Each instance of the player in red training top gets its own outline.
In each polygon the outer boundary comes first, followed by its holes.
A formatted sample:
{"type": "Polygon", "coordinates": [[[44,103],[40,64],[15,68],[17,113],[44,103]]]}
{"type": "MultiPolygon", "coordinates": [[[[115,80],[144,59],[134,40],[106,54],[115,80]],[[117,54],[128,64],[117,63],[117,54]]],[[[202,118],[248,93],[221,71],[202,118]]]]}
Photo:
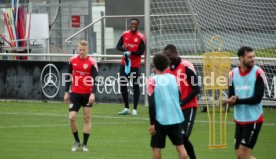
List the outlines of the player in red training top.
{"type": "Polygon", "coordinates": [[[198,106],[197,100],[197,96],[200,92],[200,88],[198,84],[198,77],[197,77],[195,69],[192,63],[188,62],[190,61],[182,60],[178,55],[178,54],[177,50],[175,46],[170,44],[166,46],[164,50],[164,54],[170,59],[170,67],[165,71],[177,77],[181,90],[181,102],[180,100],[183,116],[184,114],[185,120],[182,124],[183,143],[190,159],[196,159],[196,157],[192,143],[189,141],[189,137],[192,131],[193,126],[198,106]]]}
{"type": "Polygon", "coordinates": [[[83,132],[83,136],[82,151],[88,151],[87,144],[89,136],[91,129],[91,118],[90,116],[91,112],[91,108],[95,100],[95,94],[96,88],[93,89],[93,85],[96,84],[96,77],[98,73],[98,69],[96,61],[87,55],[89,49],[87,41],[81,41],[78,45],[77,52],[78,50],[78,55],[73,57],[70,59],[68,72],[73,78],[67,79],[66,88],[64,98],[64,102],[69,103],[69,117],[70,125],[75,141],[75,143],[71,149],[74,153],[80,146],[80,140],[78,135],[78,131],[76,119],[77,119],[77,114],[81,106],[83,107],[84,117],[84,123],[85,121],[83,132]],[[69,99],[69,90],[71,84],[71,90],[72,92],[69,99]]]}
{"type": "Polygon", "coordinates": [[[130,30],[124,32],[119,40],[117,45],[117,49],[123,52],[124,52],[124,54],[122,58],[120,70],[120,85],[123,99],[125,106],[124,110],[118,114],[122,115],[126,115],[130,113],[129,106],[128,94],[128,90],[127,85],[128,81],[132,81],[134,93],[134,107],[132,113],[132,115],[137,115],[137,109],[140,93],[140,87],[138,81],[141,81],[139,80],[138,80],[140,76],[140,69],[141,57],[144,53],[145,49],[145,39],[143,34],[138,31],[139,21],[138,19],[131,19],[130,22],[130,30]]]}

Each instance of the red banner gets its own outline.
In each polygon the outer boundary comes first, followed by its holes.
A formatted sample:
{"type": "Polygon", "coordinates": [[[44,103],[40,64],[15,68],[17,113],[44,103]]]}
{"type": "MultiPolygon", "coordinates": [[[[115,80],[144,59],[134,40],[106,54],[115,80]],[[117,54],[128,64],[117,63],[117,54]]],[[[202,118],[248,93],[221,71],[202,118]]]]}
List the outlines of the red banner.
{"type": "Polygon", "coordinates": [[[72,28],[80,28],[80,16],[74,15],[72,17],[72,28]]]}

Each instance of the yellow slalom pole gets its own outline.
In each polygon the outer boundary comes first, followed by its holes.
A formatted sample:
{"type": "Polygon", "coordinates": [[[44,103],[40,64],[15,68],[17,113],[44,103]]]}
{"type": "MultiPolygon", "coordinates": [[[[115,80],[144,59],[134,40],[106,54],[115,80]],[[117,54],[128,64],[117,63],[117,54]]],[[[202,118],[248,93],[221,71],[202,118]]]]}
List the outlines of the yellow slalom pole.
{"type": "Polygon", "coordinates": [[[209,131],[209,148],[212,144],[211,143],[212,138],[211,127],[211,119],[209,107],[207,96],[207,91],[205,88],[204,92],[206,105],[208,117],[208,121],[209,131]]]}
{"type": "Polygon", "coordinates": [[[223,114],[222,109],[222,91],[220,88],[219,92],[220,90],[219,102],[220,102],[219,106],[220,112],[219,111],[220,115],[220,145],[224,144],[223,143],[222,141],[223,137],[223,125],[222,112],[223,114]]]}
{"type": "Polygon", "coordinates": [[[213,99],[212,100],[213,114],[213,144],[211,145],[216,145],[216,119],[215,104],[215,97],[214,99],[215,95],[215,91],[216,90],[212,89],[212,95],[213,99]]]}
{"type": "Polygon", "coordinates": [[[225,148],[227,148],[227,130],[226,132],[227,128],[227,118],[229,106],[227,103],[226,108],[225,116],[224,123],[224,138],[225,148]]]}

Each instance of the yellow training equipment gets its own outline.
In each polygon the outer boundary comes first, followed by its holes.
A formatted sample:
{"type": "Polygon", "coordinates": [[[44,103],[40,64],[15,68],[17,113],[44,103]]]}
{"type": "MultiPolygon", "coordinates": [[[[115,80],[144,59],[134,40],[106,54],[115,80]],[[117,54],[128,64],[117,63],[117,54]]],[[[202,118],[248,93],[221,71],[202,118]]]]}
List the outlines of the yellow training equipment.
{"type": "Polygon", "coordinates": [[[208,116],[209,132],[209,149],[220,149],[227,148],[227,136],[226,132],[227,124],[227,119],[228,105],[226,106],[225,113],[223,113],[223,91],[228,90],[228,74],[231,68],[231,54],[227,52],[221,52],[222,45],[222,41],[220,36],[213,36],[210,41],[210,45],[213,52],[203,54],[203,63],[204,85],[204,93],[208,116]],[[220,44],[217,51],[214,50],[213,43],[215,39],[219,40],[220,44]],[[216,105],[218,105],[219,113],[216,113],[216,105]],[[209,103],[208,99],[211,99],[211,102],[209,103]],[[217,122],[216,119],[218,118],[220,119],[217,122]],[[211,97],[210,95],[211,92],[211,97]],[[216,97],[217,94],[217,99],[216,97]]]}

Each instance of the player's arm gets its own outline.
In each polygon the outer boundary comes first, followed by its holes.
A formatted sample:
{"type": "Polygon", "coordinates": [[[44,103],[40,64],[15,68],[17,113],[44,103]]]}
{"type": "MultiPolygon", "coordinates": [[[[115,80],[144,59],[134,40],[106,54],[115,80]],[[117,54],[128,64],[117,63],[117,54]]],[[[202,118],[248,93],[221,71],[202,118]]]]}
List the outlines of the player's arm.
{"type": "Polygon", "coordinates": [[[117,50],[124,52],[128,50],[125,48],[124,49],[123,42],[123,37],[122,35],[117,44],[117,48],[116,46],[117,50]]]}
{"type": "Polygon", "coordinates": [[[235,96],[235,92],[233,80],[234,71],[232,70],[233,71],[229,72],[229,76],[228,87],[228,98],[232,98],[231,97],[235,96]]]}
{"type": "Polygon", "coordinates": [[[228,90],[228,98],[232,98],[230,97],[235,96],[234,84],[232,81],[230,85],[229,83],[228,90]]]}
{"type": "Polygon", "coordinates": [[[252,104],[252,105],[260,103],[263,97],[265,89],[265,84],[264,80],[260,74],[259,74],[255,83],[254,95],[253,96],[248,98],[242,99],[237,98],[237,100],[235,104],[252,104]]]}
{"type": "Polygon", "coordinates": [[[95,101],[95,93],[97,89],[96,87],[98,84],[98,77],[97,79],[98,73],[97,64],[93,64],[91,69],[91,73],[93,81],[93,86],[92,91],[89,97],[89,100],[88,105],[92,105],[95,101]]]}
{"type": "Polygon", "coordinates": [[[99,83],[97,76],[98,78],[98,71],[97,66],[93,65],[91,71],[93,82],[93,86],[92,93],[96,93],[96,90],[98,89],[95,88],[99,83]]]}
{"type": "Polygon", "coordinates": [[[66,76],[65,80],[66,78],[65,87],[64,102],[67,103],[69,102],[69,92],[70,86],[72,82],[72,77],[71,79],[72,75],[72,70],[73,72],[71,61],[68,66],[68,74],[71,76],[66,76]]]}
{"type": "Polygon", "coordinates": [[[147,92],[148,96],[149,110],[149,114],[150,124],[149,131],[151,135],[154,135],[156,132],[155,127],[156,121],[157,123],[156,118],[156,110],[155,108],[156,104],[155,106],[154,87],[155,89],[154,81],[153,79],[149,79],[147,82],[147,92]]]}
{"type": "Polygon", "coordinates": [[[144,54],[145,50],[145,44],[143,40],[142,39],[139,45],[138,50],[134,52],[131,52],[132,55],[138,55],[139,56],[144,54]]]}
{"type": "Polygon", "coordinates": [[[198,84],[198,77],[194,71],[188,67],[184,68],[186,69],[187,80],[192,89],[191,93],[184,99],[181,102],[182,107],[184,105],[185,105],[191,100],[195,97],[200,93],[200,86],[198,84]]]}
{"type": "Polygon", "coordinates": [[[228,104],[231,106],[235,104],[237,99],[236,95],[235,97],[235,92],[233,80],[233,72],[232,70],[229,74],[228,93],[228,99],[223,99],[223,103],[228,104]]]}
{"type": "Polygon", "coordinates": [[[149,109],[149,115],[150,121],[150,125],[155,125],[156,121],[156,117],[155,106],[155,101],[154,92],[152,95],[148,95],[149,109]]]}
{"type": "Polygon", "coordinates": [[[157,120],[156,122],[156,117],[155,100],[154,93],[150,94],[152,95],[148,95],[149,109],[149,113],[150,123],[149,132],[151,135],[155,135],[156,134],[156,130],[155,127],[157,120]]]}
{"type": "Polygon", "coordinates": [[[64,79],[68,82],[65,83],[65,92],[69,92],[70,86],[72,82],[71,76],[70,78],[71,74],[72,76],[72,69],[73,71],[71,61],[68,66],[68,74],[70,74],[70,76],[65,76],[67,77],[64,79]]]}

